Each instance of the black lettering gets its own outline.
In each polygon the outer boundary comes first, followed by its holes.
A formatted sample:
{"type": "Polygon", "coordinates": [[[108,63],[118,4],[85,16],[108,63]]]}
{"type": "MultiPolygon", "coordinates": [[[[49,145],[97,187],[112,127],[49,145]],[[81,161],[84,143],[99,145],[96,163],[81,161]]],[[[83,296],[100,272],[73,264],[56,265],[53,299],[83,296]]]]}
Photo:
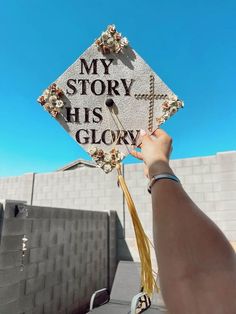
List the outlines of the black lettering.
{"type": "Polygon", "coordinates": [[[74,116],[74,121],[72,121],[75,122],[80,123],[79,118],[79,109],[81,108],[74,108],[74,113],[71,112],[72,108],[68,107],[66,107],[67,121],[68,122],[72,122],[71,120],[71,117],[74,116]]]}
{"type": "Polygon", "coordinates": [[[91,144],[100,144],[101,142],[101,138],[100,140],[96,140],[96,134],[97,130],[93,129],[91,129],[91,134],[92,132],[91,136],[92,140],[91,144]]]}
{"type": "Polygon", "coordinates": [[[88,130],[82,129],[81,129],[77,131],[76,134],[76,141],[80,144],[88,144],[89,142],[89,137],[87,136],[83,136],[82,139],[84,141],[81,141],[81,136],[80,138],[81,132],[85,132],[88,136],[88,130]]]}
{"type": "Polygon", "coordinates": [[[90,110],[91,109],[86,107],[84,108],[85,116],[84,123],[90,123],[89,118],[90,114],[89,116],[90,110]]]}
{"type": "Polygon", "coordinates": [[[93,68],[91,75],[92,74],[97,74],[97,63],[98,59],[93,59],[91,62],[90,67],[88,64],[86,60],[82,58],[80,59],[81,63],[81,69],[80,74],[84,74],[84,67],[88,75],[89,74],[90,74],[91,69],[93,68]]]}
{"type": "Polygon", "coordinates": [[[87,95],[87,88],[86,83],[87,81],[89,84],[89,80],[87,79],[80,79],[79,78],[78,83],[81,82],[82,84],[81,83],[82,86],[81,91],[81,95],[87,95]]]}
{"type": "Polygon", "coordinates": [[[107,80],[108,86],[108,91],[107,95],[108,95],[112,96],[113,94],[114,91],[114,95],[120,95],[118,91],[115,89],[119,87],[119,82],[115,80],[107,80]],[[113,84],[114,82],[114,86],[113,84]]]}
{"type": "Polygon", "coordinates": [[[77,91],[76,87],[70,83],[73,82],[76,84],[76,80],[74,79],[68,79],[67,82],[67,86],[73,91],[71,92],[70,93],[68,89],[66,89],[66,93],[69,95],[74,95],[77,91]]]}
{"type": "Polygon", "coordinates": [[[130,91],[134,81],[132,78],[128,87],[126,80],[127,79],[121,79],[121,81],[124,87],[125,91],[125,96],[130,96],[130,91]]]}
{"type": "Polygon", "coordinates": [[[100,59],[100,60],[102,63],[104,67],[104,74],[109,74],[109,67],[113,61],[113,59],[108,59],[110,60],[104,59],[100,59]],[[106,61],[109,61],[109,64],[106,64],[106,61]]]}
{"type": "Polygon", "coordinates": [[[98,123],[102,121],[103,119],[102,115],[98,112],[96,111],[100,111],[102,114],[102,108],[98,107],[95,107],[93,110],[93,115],[98,118],[98,120],[94,118],[93,117],[93,122],[96,123],[98,123]]]}
{"type": "Polygon", "coordinates": [[[129,133],[125,130],[119,130],[121,131],[117,131],[117,137],[118,139],[116,145],[122,145],[121,142],[123,141],[124,144],[129,144],[129,143],[126,139],[126,138],[128,134],[129,133]],[[123,131],[123,135],[122,133],[123,131]]]}
{"type": "Polygon", "coordinates": [[[106,145],[111,145],[116,139],[116,137],[114,131],[113,131],[109,129],[105,130],[104,130],[101,136],[102,142],[106,145]],[[110,142],[107,142],[107,136],[105,136],[109,133],[111,137],[110,142]]]}
{"type": "Polygon", "coordinates": [[[135,131],[132,130],[128,130],[128,133],[131,139],[131,145],[136,145],[138,137],[139,137],[140,130],[136,130],[137,133],[135,137],[134,136],[133,132],[135,131]]]}
{"type": "Polygon", "coordinates": [[[93,94],[97,95],[101,95],[105,92],[105,88],[106,88],[105,84],[102,80],[98,79],[96,80],[94,80],[91,84],[91,90],[93,94]],[[101,86],[100,87],[100,91],[96,91],[95,88],[95,86],[97,82],[100,82],[101,86]]]}

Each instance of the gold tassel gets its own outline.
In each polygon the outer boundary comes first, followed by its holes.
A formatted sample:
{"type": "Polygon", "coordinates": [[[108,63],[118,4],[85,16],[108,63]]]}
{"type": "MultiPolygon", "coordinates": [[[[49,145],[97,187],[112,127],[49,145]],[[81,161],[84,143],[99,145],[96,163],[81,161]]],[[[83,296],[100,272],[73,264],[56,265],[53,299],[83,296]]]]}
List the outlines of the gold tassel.
{"type": "Polygon", "coordinates": [[[136,210],[135,206],[127,186],[124,177],[122,176],[121,165],[119,164],[116,166],[118,174],[118,180],[119,184],[123,191],[129,210],[132,220],[134,228],[136,239],[138,249],[140,258],[141,266],[141,287],[143,287],[143,291],[150,296],[152,296],[155,286],[158,292],[159,290],[156,284],[156,281],[153,274],[151,259],[151,255],[149,243],[150,242],[147,236],[144,231],[136,210]]]}

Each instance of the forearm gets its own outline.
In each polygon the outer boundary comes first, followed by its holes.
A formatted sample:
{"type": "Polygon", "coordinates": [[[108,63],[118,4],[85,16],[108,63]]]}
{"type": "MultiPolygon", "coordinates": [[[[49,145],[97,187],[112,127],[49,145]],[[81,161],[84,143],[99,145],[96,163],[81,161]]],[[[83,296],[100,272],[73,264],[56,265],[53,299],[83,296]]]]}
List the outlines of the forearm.
{"type": "MultiPolygon", "coordinates": [[[[155,183],[152,188],[153,215],[154,229],[154,241],[158,255],[158,262],[163,293],[166,301],[170,309],[175,309],[174,313],[179,313],[177,310],[180,305],[179,311],[190,311],[194,313],[193,305],[196,310],[196,306],[209,306],[209,302],[197,305],[200,299],[204,298],[210,288],[213,293],[209,298],[213,298],[214,302],[216,297],[220,297],[222,285],[236,289],[235,285],[236,279],[232,280],[235,275],[235,255],[229,243],[222,233],[217,227],[192,201],[185,192],[180,184],[170,180],[164,179],[155,183]]],[[[167,164],[160,163],[149,169],[150,178],[154,174],[158,174],[162,172],[169,173],[173,173],[167,164]]]]}

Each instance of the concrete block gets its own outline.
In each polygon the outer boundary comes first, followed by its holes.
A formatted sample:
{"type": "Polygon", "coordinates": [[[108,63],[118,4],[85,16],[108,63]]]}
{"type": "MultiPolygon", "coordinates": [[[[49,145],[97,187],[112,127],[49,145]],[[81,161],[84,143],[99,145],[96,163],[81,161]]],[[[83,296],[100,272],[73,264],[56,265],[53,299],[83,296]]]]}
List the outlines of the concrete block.
{"type": "Polygon", "coordinates": [[[210,173],[210,166],[208,165],[201,165],[197,166],[193,166],[193,173],[196,174],[203,174],[208,175],[206,174],[210,173]]]}
{"type": "Polygon", "coordinates": [[[225,191],[227,190],[219,192],[216,194],[218,195],[217,200],[236,200],[236,192],[235,190],[225,191]]]}
{"type": "Polygon", "coordinates": [[[3,287],[0,287],[0,304],[4,303],[4,304],[12,302],[15,300],[17,300],[19,291],[19,284],[18,283],[11,285],[7,285],[3,287]]]}
{"type": "Polygon", "coordinates": [[[34,306],[34,300],[35,296],[34,293],[31,293],[31,294],[24,296],[19,299],[19,311],[26,312],[28,310],[32,310],[34,306]]]}
{"type": "Polygon", "coordinates": [[[50,219],[34,219],[33,222],[32,229],[32,233],[38,232],[38,231],[42,233],[47,232],[51,231],[50,230],[50,219]]]}
{"type": "Polygon", "coordinates": [[[41,305],[35,306],[32,310],[31,314],[44,314],[44,306],[42,303],[41,305]]]}
{"type": "Polygon", "coordinates": [[[21,272],[19,267],[15,267],[15,268],[4,269],[0,269],[0,287],[4,287],[8,285],[12,285],[17,283],[21,280],[22,276],[22,272],[21,272]]]}
{"type": "Polygon", "coordinates": [[[229,180],[227,181],[222,181],[220,182],[220,186],[222,191],[231,191],[235,192],[236,195],[236,180],[229,180]]]}
{"type": "Polygon", "coordinates": [[[56,245],[58,241],[58,234],[56,229],[51,226],[51,230],[49,234],[48,243],[50,246],[56,245]]]}
{"type": "MultiPolygon", "coordinates": [[[[45,287],[48,288],[58,284],[65,280],[62,275],[63,270],[59,270],[59,271],[48,273],[46,274],[45,279],[45,287]]],[[[68,281],[68,278],[67,279],[68,281]]]]}
{"type": "Polygon", "coordinates": [[[182,166],[182,159],[174,159],[176,160],[171,159],[170,162],[171,167],[176,168],[181,168],[182,166]]]}
{"type": "Polygon", "coordinates": [[[220,164],[210,164],[210,172],[213,173],[220,173],[222,170],[222,168],[220,164]]]}
{"type": "Polygon", "coordinates": [[[208,201],[214,201],[219,200],[219,196],[217,192],[209,192],[205,193],[205,200],[208,201]]]}
{"type": "Polygon", "coordinates": [[[219,211],[215,212],[217,213],[217,220],[220,221],[229,221],[236,220],[236,210],[228,210],[226,211],[219,211]]]}
{"type": "Polygon", "coordinates": [[[219,174],[213,173],[209,173],[211,174],[203,175],[202,178],[202,182],[205,183],[215,183],[220,181],[220,179],[219,174]]]}
{"type": "Polygon", "coordinates": [[[43,262],[36,263],[37,267],[37,274],[38,276],[45,275],[46,273],[46,261],[41,261],[43,262]]]}
{"type": "Polygon", "coordinates": [[[31,248],[35,248],[40,247],[41,242],[41,238],[42,234],[38,231],[39,232],[35,232],[28,234],[30,233],[25,233],[27,234],[28,242],[29,240],[29,245],[31,248]]]}
{"type": "Polygon", "coordinates": [[[198,159],[200,159],[202,164],[204,165],[206,164],[211,164],[209,165],[214,164],[216,163],[216,159],[215,156],[208,156],[206,157],[202,157],[198,159]]]}
{"type": "Polygon", "coordinates": [[[44,289],[45,285],[45,277],[43,274],[42,276],[33,278],[31,279],[26,280],[26,294],[29,294],[33,292],[37,292],[44,289]]]}
{"type": "Polygon", "coordinates": [[[24,295],[25,297],[26,291],[26,279],[25,281],[24,279],[20,281],[19,284],[19,298],[23,297],[24,295]]]}
{"type": "Polygon", "coordinates": [[[54,288],[50,287],[48,288],[47,288],[43,290],[36,292],[35,297],[35,305],[37,306],[41,304],[43,304],[51,302],[53,294],[53,289],[54,288]]]}
{"type": "Polygon", "coordinates": [[[54,258],[56,257],[54,256],[63,256],[64,248],[64,244],[59,244],[61,245],[56,245],[48,247],[47,258],[50,260],[54,258]]]}
{"type": "Polygon", "coordinates": [[[42,309],[44,309],[43,313],[45,314],[49,314],[53,313],[52,310],[53,312],[53,307],[52,309],[53,305],[50,301],[50,303],[44,304],[44,308],[42,309]]]}
{"type": "Polygon", "coordinates": [[[212,183],[213,187],[213,192],[217,192],[221,191],[221,183],[219,182],[214,182],[212,183]]]}
{"type": "Polygon", "coordinates": [[[2,231],[2,235],[23,235],[25,232],[25,221],[24,219],[10,218],[9,219],[5,219],[3,225],[2,231]]]}
{"type": "Polygon", "coordinates": [[[0,251],[16,251],[21,249],[22,245],[22,235],[13,235],[7,236],[9,235],[2,237],[1,242],[0,251]]]}
{"type": "Polygon", "coordinates": [[[18,313],[18,308],[19,310],[18,304],[18,300],[11,302],[4,304],[5,303],[0,304],[0,313],[3,314],[9,314],[18,313]]]}
{"type": "Polygon", "coordinates": [[[39,233],[41,234],[40,238],[40,242],[39,247],[43,247],[42,248],[46,246],[48,246],[49,232],[42,232],[44,233],[39,233]]]}
{"type": "Polygon", "coordinates": [[[32,220],[27,218],[26,220],[25,218],[25,234],[30,234],[32,231],[32,225],[33,221],[32,220]]]}
{"type": "Polygon", "coordinates": [[[193,158],[185,158],[183,159],[182,160],[182,167],[186,167],[194,165],[193,164],[193,158]]]}
{"type": "Polygon", "coordinates": [[[2,252],[0,255],[0,269],[13,268],[21,265],[21,252],[15,251],[11,251],[7,252],[2,252]]]}
{"type": "Polygon", "coordinates": [[[192,175],[193,173],[193,167],[189,166],[187,167],[185,167],[176,169],[176,174],[179,175],[183,175],[181,176],[186,175],[192,175]]]}
{"type": "Polygon", "coordinates": [[[27,279],[34,277],[36,277],[38,274],[38,270],[37,263],[33,263],[25,265],[23,273],[24,273],[24,278],[27,279]]]}
{"type": "Polygon", "coordinates": [[[197,192],[212,192],[213,190],[213,184],[211,183],[202,183],[200,184],[195,184],[194,187],[194,191],[197,192]]]}
{"type": "Polygon", "coordinates": [[[185,177],[185,184],[194,184],[203,182],[202,176],[199,174],[195,174],[185,177]]]}
{"type": "Polygon", "coordinates": [[[220,175],[220,180],[223,181],[228,181],[230,180],[235,181],[236,179],[236,170],[235,172],[229,171],[227,172],[221,172],[220,175]]]}
{"type": "Polygon", "coordinates": [[[54,259],[50,260],[46,260],[46,273],[49,273],[55,271],[55,256],[54,259]]]}
{"type": "Polygon", "coordinates": [[[47,248],[45,247],[41,248],[34,248],[30,249],[29,254],[30,258],[29,256],[30,263],[34,263],[42,261],[45,259],[46,259],[47,255],[47,248]]]}
{"type": "Polygon", "coordinates": [[[225,171],[236,172],[236,160],[233,160],[229,162],[220,162],[221,171],[225,171]]]}
{"type": "Polygon", "coordinates": [[[228,151],[226,152],[220,152],[216,154],[216,157],[219,162],[223,162],[228,163],[234,161],[235,161],[236,157],[235,158],[236,154],[236,151],[228,151]]]}
{"type": "Polygon", "coordinates": [[[224,210],[222,211],[229,210],[235,210],[236,208],[236,200],[227,200],[223,201],[217,201],[215,204],[216,210],[224,210]]]}

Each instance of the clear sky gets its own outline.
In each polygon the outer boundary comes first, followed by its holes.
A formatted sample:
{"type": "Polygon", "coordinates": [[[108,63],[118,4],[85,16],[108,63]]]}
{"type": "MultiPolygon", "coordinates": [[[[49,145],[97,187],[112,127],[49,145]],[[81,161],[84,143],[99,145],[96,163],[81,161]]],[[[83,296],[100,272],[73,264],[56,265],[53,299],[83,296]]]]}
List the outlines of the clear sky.
{"type": "MultiPolygon", "coordinates": [[[[80,147],[49,114],[44,111],[36,101],[38,95],[77,59],[80,55],[108,25],[114,23],[119,31],[128,38],[133,47],[185,103],[185,108],[166,123],[165,128],[174,139],[173,159],[197,156],[213,155],[218,152],[236,149],[236,107],[234,95],[236,90],[236,0],[200,0],[196,1],[182,0],[163,1],[157,0],[133,1],[123,0],[115,1],[93,0],[86,1],[64,0],[0,0],[1,9],[0,14],[0,100],[1,104],[0,139],[0,176],[20,175],[27,172],[45,172],[52,171],[78,158],[90,158],[80,147]]],[[[128,158],[126,162],[134,162],[133,158],[128,158]]]]}

